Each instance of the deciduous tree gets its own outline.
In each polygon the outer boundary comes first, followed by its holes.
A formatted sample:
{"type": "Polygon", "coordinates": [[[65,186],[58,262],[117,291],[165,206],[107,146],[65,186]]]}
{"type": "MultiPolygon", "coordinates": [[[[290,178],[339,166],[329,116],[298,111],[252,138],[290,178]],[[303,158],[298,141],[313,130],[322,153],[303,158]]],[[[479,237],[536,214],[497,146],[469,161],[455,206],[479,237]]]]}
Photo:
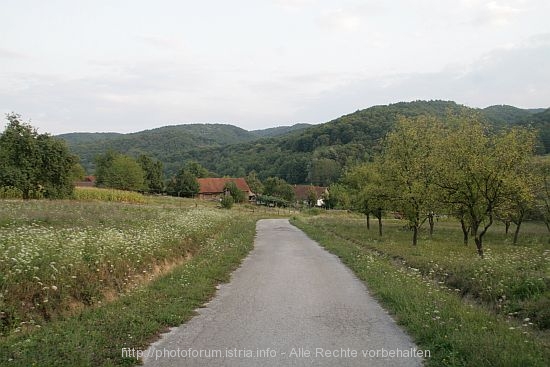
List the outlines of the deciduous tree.
{"type": "Polygon", "coordinates": [[[442,125],[434,118],[422,116],[412,119],[401,118],[394,131],[389,133],[386,140],[381,163],[382,174],[386,193],[395,209],[401,211],[408,220],[413,233],[412,244],[417,245],[418,232],[423,221],[433,210],[436,197],[433,170],[433,164],[434,146],[442,125]]]}
{"type": "Polygon", "coordinates": [[[30,124],[23,122],[20,115],[13,113],[7,115],[8,125],[0,137],[0,186],[10,186],[21,190],[25,199],[42,196],[51,199],[68,197],[73,193],[74,183],[71,176],[71,171],[77,160],[69,151],[64,142],[46,134],[39,134],[30,124]]]}
{"type": "Polygon", "coordinates": [[[496,134],[489,132],[484,124],[474,116],[464,116],[457,119],[442,139],[437,141],[437,163],[433,170],[437,173],[437,185],[443,190],[445,199],[450,205],[461,208],[461,212],[471,229],[479,255],[483,258],[483,238],[494,221],[496,211],[506,205],[506,200],[522,191],[525,177],[522,176],[532,157],[535,138],[533,133],[524,129],[514,129],[496,134]]]}

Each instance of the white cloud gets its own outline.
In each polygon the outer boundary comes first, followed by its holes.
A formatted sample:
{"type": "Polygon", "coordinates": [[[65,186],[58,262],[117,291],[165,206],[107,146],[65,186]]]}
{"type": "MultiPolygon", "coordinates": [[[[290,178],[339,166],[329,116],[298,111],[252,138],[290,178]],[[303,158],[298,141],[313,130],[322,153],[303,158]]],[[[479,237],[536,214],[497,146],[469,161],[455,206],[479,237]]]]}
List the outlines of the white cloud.
{"type": "Polygon", "coordinates": [[[362,18],[357,14],[340,8],[323,12],[319,18],[319,22],[321,26],[330,30],[343,31],[354,31],[360,28],[362,22],[362,18]]]}
{"type": "Polygon", "coordinates": [[[501,27],[509,25],[517,19],[525,10],[526,1],[496,1],[464,0],[460,3],[470,12],[470,18],[469,23],[478,26],[484,26],[501,27]]]}
{"type": "Polygon", "coordinates": [[[308,6],[312,5],[316,3],[316,0],[273,0],[275,4],[281,7],[285,10],[289,11],[293,11],[300,10],[308,6]]]}
{"type": "Polygon", "coordinates": [[[22,53],[7,49],[3,48],[0,48],[0,58],[9,59],[20,59],[27,58],[28,56],[22,53]]]}

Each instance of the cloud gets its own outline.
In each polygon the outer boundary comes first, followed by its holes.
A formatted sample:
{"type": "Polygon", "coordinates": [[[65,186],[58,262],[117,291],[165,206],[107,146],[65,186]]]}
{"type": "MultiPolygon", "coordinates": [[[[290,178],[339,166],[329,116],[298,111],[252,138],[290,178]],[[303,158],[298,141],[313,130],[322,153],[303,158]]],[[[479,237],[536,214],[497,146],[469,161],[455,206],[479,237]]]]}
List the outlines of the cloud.
{"type": "Polygon", "coordinates": [[[319,19],[319,22],[321,26],[330,30],[345,31],[353,31],[359,29],[361,25],[362,21],[360,16],[351,12],[341,9],[336,9],[323,12],[319,19]]]}
{"type": "Polygon", "coordinates": [[[473,107],[483,107],[496,104],[508,104],[526,108],[539,107],[550,108],[550,69],[546,66],[550,57],[550,33],[534,37],[512,48],[494,50],[471,64],[462,67],[448,68],[438,72],[424,73],[396,74],[358,80],[322,93],[303,106],[296,114],[299,120],[314,122],[326,121],[327,116],[337,116],[378,104],[386,104],[401,101],[440,99],[451,100],[473,107]]]}
{"type": "Polygon", "coordinates": [[[276,5],[287,11],[295,11],[300,10],[308,6],[315,4],[317,0],[273,0],[276,5]]]}
{"type": "Polygon", "coordinates": [[[14,51],[3,48],[0,48],[0,58],[9,59],[23,59],[28,57],[27,55],[14,51]]]}
{"type": "Polygon", "coordinates": [[[140,35],[135,38],[144,44],[153,46],[158,48],[165,49],[178,49],[182,47],[182,42],[177,39],[160,36],[150,35],[140,35]]]}
{"type": "Polygon", "coordinates": [[[502,2],[492,1],[487,2],[485,0],[481,6],[478,4],[479,9],[473,19],[469,23],[478,26],[485,26],[487,25],[497,27],[505,26],[513,22],[514,19],[525,10],[521,7],[508,4],[502,2]]]}

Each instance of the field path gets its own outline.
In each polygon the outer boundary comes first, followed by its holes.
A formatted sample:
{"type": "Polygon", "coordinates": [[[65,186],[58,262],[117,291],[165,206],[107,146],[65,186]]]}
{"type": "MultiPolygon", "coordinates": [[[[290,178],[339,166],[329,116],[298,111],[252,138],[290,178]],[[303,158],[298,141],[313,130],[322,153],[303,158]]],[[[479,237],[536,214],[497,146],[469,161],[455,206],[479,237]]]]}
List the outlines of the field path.
{"type": "Polygon", "coordinates": [[[403,355],[415,347],[411,340],[369,294],[368,290],[338,258],[324,250],[301,231],[282,219],[271,219],[258,221],[255,247],[239,269],[234,272],[230,283],[221,286],[215,298],[203,308],[199,310],[199,314],[187,323],[165,334],[145,352],[145,366],[421,366],[421,358],[408,358],[403,355]],[[400,353],[399,357],[390,358],[389,353],[400,353]]]}

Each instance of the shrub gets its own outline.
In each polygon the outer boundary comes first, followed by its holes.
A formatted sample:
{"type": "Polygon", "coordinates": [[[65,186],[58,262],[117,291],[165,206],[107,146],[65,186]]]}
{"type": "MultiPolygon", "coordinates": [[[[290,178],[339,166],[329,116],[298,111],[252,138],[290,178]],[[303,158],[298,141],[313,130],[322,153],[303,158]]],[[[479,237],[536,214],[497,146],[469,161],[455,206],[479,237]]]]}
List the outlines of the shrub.
{"type": "Polygon", "coordinates": [[[0,187],[0,199],[23,199],[23,191],[17,188],[17,187],[10,186],[6,186],[4,187],[0,187]]]}
{"type": "Polygon", "coordinates": [[[234,203],[234,200],[232,196],[228,195],[225,195],[221,200],[221,206],[226,209],[231,209],[234,203]]]}

